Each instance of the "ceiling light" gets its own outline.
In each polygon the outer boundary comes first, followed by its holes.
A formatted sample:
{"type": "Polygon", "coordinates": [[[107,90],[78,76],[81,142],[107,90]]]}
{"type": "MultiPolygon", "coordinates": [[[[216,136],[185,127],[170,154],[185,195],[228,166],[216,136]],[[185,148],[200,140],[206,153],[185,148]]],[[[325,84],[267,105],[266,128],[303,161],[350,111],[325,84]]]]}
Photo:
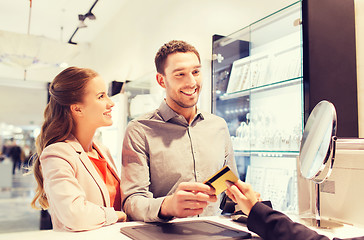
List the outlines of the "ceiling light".
{"type": "Polygon", "coordinates": [[[69,66],[68,63],[64,62],[63,62],[58,65],[62,68],[67,68],[69,66]]]}
{"type": "Polygon", "coordinates": [[[72,41],[72,40],[75,35],[80,28],[84,28],[88,26],[84,23],[84,21],[87,17],[88,18],[91,20],[95,20],[96,18],[96,17],[92,12],[93,9],[98,1],[99,0],[95,0],[95,1],[87,13],[83,15],[81,14],[78,15],[80,22],[76,29],[70,38],[68,42],[68,43],[73,44],[78,44],[72,41]]]}
{"type": "Polygon", "coordinates": [[[0,30],[0,63],[10,66],[17,66],[24,69],[37,68],[51,66],[59,66],[62,62],[67,62],[75,57],[79,53],[79,49],[75,46],[55,40],[39,36],[28,34],[22,34],[5,31],[0,30]]]}

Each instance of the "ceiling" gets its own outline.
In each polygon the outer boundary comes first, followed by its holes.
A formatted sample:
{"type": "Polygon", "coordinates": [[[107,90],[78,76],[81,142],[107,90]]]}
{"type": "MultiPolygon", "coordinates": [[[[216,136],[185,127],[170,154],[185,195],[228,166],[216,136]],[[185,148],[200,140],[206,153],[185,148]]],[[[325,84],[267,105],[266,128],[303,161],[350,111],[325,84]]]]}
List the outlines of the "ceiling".
{"type": "MultiPolygon", "coordinates": [[[[67,45],[69,40],[79,24],[78,15],[87,13],[95,2],[96,4],[91,12],[96,16],[96,20],[85,19],[86,28],[80,28],[71,40],[79,45],[90,43],[118,11],[127,0],[89,0],[13,0],[9,1],[5,0],[0,0],[0,30],[23,35],[34,35],[60,44],[67,45]]],[[[46,82],[59,71],[59,67],[51,66],[44,67],[40,70],[45,78],[38,77],[37,80],[43,82],[27,81],[27,73],[19,65],[18,67],[3,65],[0,60],[0,122],[17,126],[40,125],[43,117],[43,110],[46,104],[47,95],[46,86],[46,82]]]]}
{"type": "MultiPolygon", "coordinates": [[[[264,0],[260,1],[242,0],[226,0],[222,4],[221,0],[108,0],[99,0],[91,12],[96,16],[96,20],[85,19],[86,28],[79,29],[72,40],[78,45],[68,44],[69,40],[79,24],[78,15],[87,13],[96,0],[0,0],[0,38],[4,32],[14,35],[23,35],[22,39],[27,39],[31,37],[42,38],[58,43],[60,48],[64,45],[88,50],[81,60],[87,60],[84,56],[98,59],[98,63],[90,66],[97,66],[108,79],[129,79],[129,72],[135,72],[139,74],[147,74],[140,70],[149,70],[156,50],[164,39],[187,37],[199,41],[193,37],[203,28],[203,33],[209,37],[216,32],[220,34],[228,34],[241,27],[241,22],[252,22],[258,17],[267,15],[275,9],[279,9],[295,0],[264,0]],[[111,48],[110,44],[128,46],[128,48],[111,48]],[[98,46],[91,51],[86,46],[98,46]],[[221,7],[221,12],[216,12],[217,6],[221,7]],[[149,66],[143,69],[142,66],[149,66]]],[[[26,70],[21,66],[9,66],[4,63],[1,51],[8,43],[18,44],[8,39],[4,44],[0,42],[0,123],[12,124],[18,126],[41,125],[47,97],[46,82],[50,81],[62,69],[59,65],[36,67],[26,70]]],[[[46,47],[46,52],[50,55],[59,57],[64,51],[52,52],[59,47],[46,47]]],[[[72,64],[88,64],[78,59],[72,64]]],[[[29,49],[27,41],[22,48],[29,49]]],[[[206,50],[211,48],[206,44],[206,50]]]]}
{"type": "MultiPolygon", "coordinates": [[[[79,23],[78,19],[78,15],[87,13],[96,0],[33,0],[30,8],[30,0],[14,0],[8,1],[4,0],[0,0],[0,30],[28,34],[29,18],[30,15],[30,34],[42,36],[64,42],[68,42],[79,23]]],[[[73,39],[74,42],[91,42],[96,35],[119,10],[121,6],[125,3],[125,0],[99,0],[96,4],[92,11],[97,19],[93,21],[86,18],[85,23],[88,27],[79,30],[73,39]]]]}

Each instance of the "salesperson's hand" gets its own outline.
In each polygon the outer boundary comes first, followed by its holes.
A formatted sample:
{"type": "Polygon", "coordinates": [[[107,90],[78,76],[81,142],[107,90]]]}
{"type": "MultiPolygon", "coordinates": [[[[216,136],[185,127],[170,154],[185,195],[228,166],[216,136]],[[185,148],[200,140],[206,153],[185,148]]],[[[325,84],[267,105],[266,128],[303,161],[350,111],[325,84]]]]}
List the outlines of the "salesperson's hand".
{"type": "Polygon", "coordinates": [[[255,192],[251,186],[251,185],[241,181],[241,180],[236,181],[238,182],[233,183],[226,181],[227,188],[226,193],[234,202],[238,204],[241,210],[247,215],[249,215],[251,208],[259,201],[260,195],[255,192]]]}
{"type": "Polygon", "coordinates": [[[160,213],[163,217],[180,217],[178,218],[193,216],[197,215],[202,213],[204,209],[208,204],[210,202],[217,202],[217,197],[215,194],[215,189],[205,184],[196,182],[183,182],[179,184],[175,193],[165,198],[161,206],[160,213]]]}
{"type": "Polygon", "coordinates": [[[125,222],[127,219],[127,215],[122,211],[116,211],[116,213],[118,217],[118,222],[125,222]]]}

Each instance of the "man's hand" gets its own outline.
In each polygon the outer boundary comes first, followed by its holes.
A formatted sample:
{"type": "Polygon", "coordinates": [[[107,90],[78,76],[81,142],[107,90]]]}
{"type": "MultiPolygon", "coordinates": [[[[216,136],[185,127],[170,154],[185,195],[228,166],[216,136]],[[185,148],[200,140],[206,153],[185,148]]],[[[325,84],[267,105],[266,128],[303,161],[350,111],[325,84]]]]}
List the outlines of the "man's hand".
{"type": "Polygon", "coordinates": [[[181,218],[185,217],[194,216],[202,213],[204,209],[208,204],[210,202],[217,202],[217,197],[213,188],[207,185],[202,183],[192,182],[181,182],[177,188],[176,192],[172,195],[166,197],[163,202],[161,206],[160,214],[164,217],[176,217],[181,218]]]}

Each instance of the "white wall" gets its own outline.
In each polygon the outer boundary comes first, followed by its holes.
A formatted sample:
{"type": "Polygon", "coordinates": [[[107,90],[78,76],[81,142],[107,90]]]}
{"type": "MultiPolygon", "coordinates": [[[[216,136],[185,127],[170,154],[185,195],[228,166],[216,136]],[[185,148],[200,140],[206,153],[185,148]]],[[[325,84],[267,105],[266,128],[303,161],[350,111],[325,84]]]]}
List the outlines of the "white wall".
{"type": "Polygon", "coordinates": [[[359,126],[359,137],[363,138],[364,136],[364,79],[364,0],[355,0],[356,20],[356,37],[357,59],[357,69],[358,91],[358,106],[359,126]]]}
{"type": "Polygon", "coordinates": [[[295,0],[223,0],[148,0],[131,0],[126,2],[118,14],[95,40],[92,44],[89,51],[78,59],[83,65],[87,64],[98,71],[107,81],[115,80],[124,81],[125,79],[134,80],[149,74],[152,82],[154,79],[154,56],[160,46],[172,39],[184,40],[195,46],[200,52],[203,67],[204,85],[200,101],[200,107],[205,111],[210,111],[211,73],[210,66],[211,62],[212,38],[213,34],[228,35],[269,14],[295,2],[295,0]]]}

